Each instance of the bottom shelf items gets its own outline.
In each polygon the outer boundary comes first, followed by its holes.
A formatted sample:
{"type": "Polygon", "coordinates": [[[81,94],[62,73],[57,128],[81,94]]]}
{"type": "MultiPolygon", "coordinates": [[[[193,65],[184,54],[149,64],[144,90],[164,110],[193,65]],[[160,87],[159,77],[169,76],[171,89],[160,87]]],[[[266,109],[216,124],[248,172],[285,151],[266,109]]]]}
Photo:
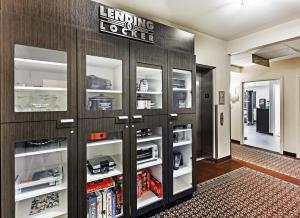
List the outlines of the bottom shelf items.
{"type": "Polygon", "coordinates": [[[87,184],[87,218],[100,218],[104,217],[109,218],[120,217],[123,213],[123,180],[122,176],[118,176],[114,177],[106,178],[105,179],[93,182],[87,184]]]}

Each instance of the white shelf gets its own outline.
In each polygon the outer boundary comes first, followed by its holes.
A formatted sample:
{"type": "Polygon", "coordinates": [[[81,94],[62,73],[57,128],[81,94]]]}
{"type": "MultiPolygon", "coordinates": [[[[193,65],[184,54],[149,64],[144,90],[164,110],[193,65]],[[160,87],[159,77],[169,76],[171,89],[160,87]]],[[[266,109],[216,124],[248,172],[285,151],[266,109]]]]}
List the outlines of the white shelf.
{"type": "Polygon", "coordinates": [[[149,71],[161,73],[162,71],[162,69],[160,68],[156,68],[146,67],[142,67],[138,66],[137,68],[137,72],[139,70],[143,71],[147,71],[145,72],[149,71]]]}
{"type": "Polygon", "coordinates": [[[105,93],[118,94],[122,94],[122,90],[105,90],[91,89],[86,89],[86,92],[91,93],[105,93]]]}
{"type": "Polygon", "coordinates": [[[94,142],[87,143],[87,147],[90,147],[99,146],[113,144],[120,143],[124,142],[120,139],[114,139],[112,140],[106,140],[94,142]]]}
{"type": "Polygon", "coordinates": [[[137,165],[137,170],[139,170],[147,168],[158,165],[161,165],[162,163],[162,159],[160,158],[154,161],[151,161],[143,163],[137,165]]]}
{"type": "Polygon", "coordinates": [[[191,167],[187,166],[183,166],[185,167],[181,167],[177,170],[173,170],[173,178],[175,178],[186,175],[192,173],[192,171],[191,167]]]}
{"type": "Polygon", "coordinates": [[[43,213],[39,215],[33,215],[29,217],[36,218],[56,218],[67,214],[67,211],[51,211],[53,212],[43,213]]]}
{"type": "Polygon", "coordinates": [[[112,177],[119,175],[123,174],[122,173],[122,172],[116,169],[112,170],[107,173],[101,174],[91,174],[87,168],[87,183],[95,181],[100,180],[107,178],[112,177]]]}
{"type": "Polygon", "coordinates": [[[149,191],[145,193],[138,199],[137,200],[137,209],[147,206],[155,202],[162,200],[162,198],[158,198],[152,191],[149,191]]]}
{"type": "Polygon", "coordinates": [[[19,58],[14,58],[14,61],[19,62],[34,64],[52,65],[59,66],[67,67],[67,64],[66,63],[54,62],[47,61],[35,60],[31,59],[19,58]]]}
{"type": "Polygon", "coordinates": [[[63,88],[49,87],[38,87],[22,86],[15,86],[14,90],[15,89],[17,91],[67,91],[67,88],[63,88]]]}
{"type": "Polygon", "coordinates": [[[177,180],[173,182],[174,186],[173,189],[173,193],[174,195],[187,190],[192,188],[192,185],[190,183],[182,182],[177,180]]]}
{"type": "Polygon", "coordinates": [[[55,149],[42,150],[40,151],[28,152],[17,154],[15,154],[15,158],[30,156],[39,155],[53,153],[58,152],[67,151],[67,148],[57,148],[55,149]]]}
{"type": "Polygon", "coordinates": [[[183,141],[179,142],[173,143],[173,147],[184,146],[184,145],[188,145],[192,144],[192,141],[183,141]]]}
{"type": "Polygon", "coordinates": [[[181,88],[173,88],[173,91],[191,91],[191,89],[181,88]]]}
{"type": "Polygon", "coordinates": [[[172,133],[181,132],[185,132],[192,131],[192,129],[176,129],[172,131],[174,132],[172,133]]]}
{"type": "Polygon", "coordinates": [[[149,91],[145,91],[147,92],[142,91],[138,91],[135,93],[140,94],[146,94],[157,95],[161,95],[162,93],[163,92],[149,91]]]}
{"type": "Polygon", "coordinates": [[[162,138],[162,136],[148,136],[150,137],[146,137],[137,139],[137,143],[147,142],[150,141],[161,140],[162,138]]]}
{"type": "Polygon", "coordinates": [[[182,74],[191,75],[191,71],[184,70],[174,69],[173,68],[173,73],[177,73],[182,74]]]}
{"type": "Polygon", "coordinates": [[[62,185],[54,186],[46,188],[42,188],[37,190],[26,192],[18,194],[15,195],[15,202],[16,202],[28,199],[50,193],[62,191],[67,189],[67,186],[63,184],[62,185]]]}

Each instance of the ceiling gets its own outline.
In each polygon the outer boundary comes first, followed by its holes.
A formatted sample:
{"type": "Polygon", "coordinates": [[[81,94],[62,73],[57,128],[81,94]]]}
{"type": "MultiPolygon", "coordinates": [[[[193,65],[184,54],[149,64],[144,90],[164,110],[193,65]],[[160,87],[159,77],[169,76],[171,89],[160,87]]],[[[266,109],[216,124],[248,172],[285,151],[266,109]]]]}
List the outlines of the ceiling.
{"type": "Polygon", "coordinates": [[[288,41],[277,43],[272,45],[266,46],[258,49],[254,49],[249,51],[238,54],[232,55],[231,58],[231,64],[236,66],[243,67],[253,65],[252,60],[252,54],[254,54],[264,58],[269,59],[272,63],[272,61],[276,61],[286,59],[297,57],[300,57],[300,39],[296,39],[288,41]]]}
{"type": "Polygon", "coordinates": [[[299,0],[246,0],[246,5],[241,4],[242,0],[150,0],[94,0],[105,4],[109,4],[113,6],[136,14],[142,16],[151,18],[152,17],[160,18],[188,28],[196,30],[224,40],[232,40],[261,30],[267,28],[299,18],[300,18],[300,4],[299,0]]]}

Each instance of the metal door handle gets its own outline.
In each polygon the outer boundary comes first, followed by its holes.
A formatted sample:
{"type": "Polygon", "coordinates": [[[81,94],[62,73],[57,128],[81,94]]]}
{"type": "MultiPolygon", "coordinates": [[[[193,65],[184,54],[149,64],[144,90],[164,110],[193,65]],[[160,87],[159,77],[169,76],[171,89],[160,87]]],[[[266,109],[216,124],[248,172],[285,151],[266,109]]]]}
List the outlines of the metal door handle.
{"type": "Polygon", "coordinates": [[[118,116],[118,119],[121,120],[127,120],[128,118],[128,116],[118,116]]]}
{"type": "Polygon", "coordinates": [[[61,119],[60,122],[61,124],[70,123],[74,123],[74,119],[61,119]]]}
{"type": "Polygon", "coordinates": [[[133,119],[142,119],[143,116],[141,115],[133,115],[133,119]]]}
{"type": "Polygon", "coordinates": [[[171,117],[178,117],[178,114],[170,114],[171,117]]]}

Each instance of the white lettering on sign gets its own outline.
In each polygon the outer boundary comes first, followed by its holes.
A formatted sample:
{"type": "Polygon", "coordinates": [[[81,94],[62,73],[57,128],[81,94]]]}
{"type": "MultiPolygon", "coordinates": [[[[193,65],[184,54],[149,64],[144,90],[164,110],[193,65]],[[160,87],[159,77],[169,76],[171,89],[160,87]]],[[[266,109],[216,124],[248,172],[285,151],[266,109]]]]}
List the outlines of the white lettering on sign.
{"type": "Polygon", "coordinates": [[[99,32],[106,32],[134,39],[152,43],[154,42],[154,23],[150,20],[145,19],[123,11],[117,10],[100,4],[99,11],[99,32]]]}

